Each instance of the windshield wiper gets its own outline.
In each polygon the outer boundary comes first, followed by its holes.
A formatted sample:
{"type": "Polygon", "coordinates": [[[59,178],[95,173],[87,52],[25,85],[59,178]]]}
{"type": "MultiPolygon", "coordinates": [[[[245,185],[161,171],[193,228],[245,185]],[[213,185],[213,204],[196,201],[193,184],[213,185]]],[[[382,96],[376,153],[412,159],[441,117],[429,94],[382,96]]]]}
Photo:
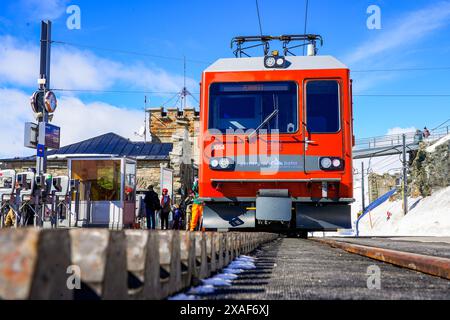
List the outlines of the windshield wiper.
{"type": "Polygon", "coordinates": [[[263,122],[253,131],[249,134],[248,134],[247,138],[249,139],[250,138],[255,134],[256,134],[258,130],[259,130],[263,127],[274,117],[278,114],[279,110],[277,109],[275,109],[271,114],[267,116],[263,122]]]}

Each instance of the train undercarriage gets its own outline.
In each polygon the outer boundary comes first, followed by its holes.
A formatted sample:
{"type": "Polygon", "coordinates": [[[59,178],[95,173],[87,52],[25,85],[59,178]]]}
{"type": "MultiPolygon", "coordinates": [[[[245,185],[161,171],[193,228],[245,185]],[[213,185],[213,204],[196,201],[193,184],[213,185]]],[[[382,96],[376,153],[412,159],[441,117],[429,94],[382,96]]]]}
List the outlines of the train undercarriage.
{"type": "Polygon", "coordinates": [[[351,211],[350,204],[354,199],[333,199],[294,198],[289,196],[288,190],[260,190],[256,198],[226,198],[204,199],[203,227],[207,230],[252,230],[276,232],[288,234],[299,234],[304,236],[311,231],[334,231],[351,228],[351,211]]]}

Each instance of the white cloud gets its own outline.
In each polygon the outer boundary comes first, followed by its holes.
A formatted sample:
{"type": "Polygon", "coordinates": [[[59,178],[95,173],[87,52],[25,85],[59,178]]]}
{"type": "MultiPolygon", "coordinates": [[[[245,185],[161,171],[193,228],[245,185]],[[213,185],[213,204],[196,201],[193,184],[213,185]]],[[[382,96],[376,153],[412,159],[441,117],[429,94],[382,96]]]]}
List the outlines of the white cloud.
{"type": "Polygon", "coordinates": [[[0,110],[2,122],[0,128],[0,157],[11,156],[22,156],[27,154],[26,150],[23,146],[23,130],[25,122],[29,122],[34,120],[32,114],[31,107],[29,107],[30,97],[20,91],[8,89],[0,89],[0,110]]]}
{"type": "Polygon", "coordinates": [[[402,127],[393,127],[395,128],[388,129],[387,133],[385,134],[390,135],[394,135],[406,133],[414,133],[417,129],[414,127],[400,128],[402,127]]]}
{"type": "MultiPolygon", "coordinates": [[[[102,90],[109,89],[116,85],[130,89],[137,89],[158,92],[179,92],[183,86],[183,76],[170,73],[161,68],[154,66],[148,66],[142,63],[131,63],[126,65],[116,61],[100,57],[87,50],[79,50],[75,48],[59,47],[55,46],[52,51],[51,88],[102,90]]],[[[0,84],[7,84],[18,86],[35,87],[39,71],[39,50],[37,46],[21,42],[10,36],[0,37],[0,84]]],[[[186,85],[193,92],[197,91],[198,84],[193,78],[186,78],[186,85]]],[[[160,96],[167,96],[167,94],[160,94],[160,96]]]]}
{"type": "MultiPolygon", "coordinates": [[[[130,139],[135,140],[142,140],[134,135],[134,132],[137,131],[143,122],[143,116],[141,111],[137,110],[116,107],[102,102],[84,103],[79,99],[74,97],[62,96],[59,100],[58,108],[55,113],[53,123],[61,127],[61,145],[66,145],[109,132],[113,132],[130,139]]],[[[2,114],[2,123],[0,129],[0,158],[30,155],[34,154],[34,150],[23,147],[23,130],[25,122],[34,122],[35,120],[32,115],[31,107],[29,107],[29,95],[21,91],[13,89],[0,89],[0,110],[2,114]]]]}
{"type": "MultiPolygon", "coordinates": [[[[423,45],[423,40],[432,35],[436,30],[444,28],[450,24],[450,1],[438,2],[432,5],[406,14],[402,16],[395,21],[383,23],[383,29],[371,33],[375,37],[371,37],[352,50],[343,60],[354,69],[382,69],[387,67],[408,65],[407,58],[405,52],[406,49],[413,49],[417,44],[423,45]]],[[[386,83],[402,76],[398,73],[374,72],[368,73],[353,73],[354,83],[354,93],[359,94],[381,83],[386,83]]]]}
{"type": "Polygon", "coordinates": [[[19,3],[20,8],[32,19],[37,21],[45,19],[53,20],[59,18],[65,11],[69,1],[67,0],[20,0],[19,3]]]}
{"type": "Polygon", "coordinates": [[[21,44],[14,38],[10,36],[0,36],[0,83],[9,83],[21,86],[27,86],[36,85],[39,72],[39,51],[37,47],[25,43],[21,44]]]}
{"type": "Polygon", "coordinates": [[[346,59],[347,63],[352,64],[362,61],[366,61],[382,54],[390,53],[394,50],[404,50],[406,46],[417,43],[424,38],[436,30],[446,26],[450,23],[450,1],[442,1],[425,8],[412,12],[402,17],[395,23],[391,27],[389,26],[380,31],[376,37],[365,42],[355,49],[346,59]]]}

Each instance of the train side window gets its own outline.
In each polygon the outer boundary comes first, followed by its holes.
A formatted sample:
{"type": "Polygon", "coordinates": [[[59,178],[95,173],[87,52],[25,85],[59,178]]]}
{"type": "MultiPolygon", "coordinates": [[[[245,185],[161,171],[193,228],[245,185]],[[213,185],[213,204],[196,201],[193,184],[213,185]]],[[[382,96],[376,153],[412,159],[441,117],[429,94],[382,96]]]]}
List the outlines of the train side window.
{"type": "Polygon", "coordinates": [[[340,129],[340,112],[339,83],[334,80],[316,80],[312,81],[308,81],[306,85],[306,103],[307,125],[308,131],[312,133],[337,133],[340,129]]]}

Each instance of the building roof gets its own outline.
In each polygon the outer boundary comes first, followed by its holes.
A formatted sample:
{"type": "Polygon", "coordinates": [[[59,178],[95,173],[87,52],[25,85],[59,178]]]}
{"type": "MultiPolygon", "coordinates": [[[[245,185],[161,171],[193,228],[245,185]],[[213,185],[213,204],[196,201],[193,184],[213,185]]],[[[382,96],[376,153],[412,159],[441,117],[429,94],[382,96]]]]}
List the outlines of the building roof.
{"type": "MultiPolygon", "coordinates": [[[[285,59],[289,62],[286,68],[280,70],[307,70],[330,69],[348,69],[347,66],[332,56],[286,56],[285,59]]],[[[216,72],[239,71],[278,71],[281,69],[268,69],[264,67],[264,57],[251,57],[249,58],[228,58],[220,59],[215,62],[206,69],[205,72],[216,72]]]]}
{"type": "MultiPolygon", "coordinates": [[[[52,150],[48,151],[48,159],[54,159],[84,156],[107,156],[130,157],[135,158],[138,160],[168,160],[173,147],[173,143],[156,143],[134,142],[127,139],[114,133],[110,132],[102,135],[85,140],[80,142],[65,146],[57,150],[52,150]]],[[[6,159],[0,161],[31,161],[35,159],[35,155],[34,156],[26,157],[6,159]]]]}

